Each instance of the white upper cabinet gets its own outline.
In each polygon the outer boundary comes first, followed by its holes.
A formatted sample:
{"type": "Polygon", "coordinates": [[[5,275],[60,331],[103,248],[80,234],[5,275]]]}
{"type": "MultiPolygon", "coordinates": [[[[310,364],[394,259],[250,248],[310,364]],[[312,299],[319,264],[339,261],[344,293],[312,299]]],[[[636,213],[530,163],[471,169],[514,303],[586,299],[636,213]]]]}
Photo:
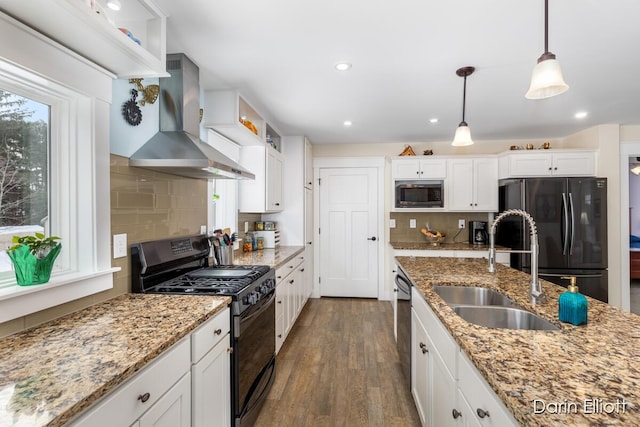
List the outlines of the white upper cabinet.
{"type": "Polygon", "coordinates": [[[496,157],[489,157],[469,158],[462,157],[449,159],[448,166],[447,192],[445,194],[447,198],[446,204],[449,211],[472,211],[493,212],[498,210],[498,163],[496,157]]]}
{"type": "Polygon", "coordinates": [[[239,208],[240,212],[262,213],[283,211],[284,207],[283,196],[283,156],[272,147],[261,145],[240,147],[240,164],[251,172],[255,174],[255,180],[239,180],[239,208]]]}
{"type": "Polygon", "coordinates": [[[0,6],[1,10],[77,53],[121,78],[136,77],[166,77],[166,17],[151,0],[123,0],[121,10],[117,12],[98,6],[88,6],[94,2],[77,0],[22,0],[20,1],[4,1],[0,6]]]}
{"type": "Polygon", "coordinates": [[[442,179],[446,178],[447,168],[446,158],[428,157],[430,158],[421,158],[417,156],[407,156],[402,158],[395,158],[391,160],[392,170],[392,177],[394,180],[413,179],[442,179]]]}
{"type": "Polygon", "coordinates": [[[596,176],[597,172],[596,167],[596,162],[597,150],[542,150],[537,152],[525,151],[510,152],[504,153],[500,156],[500,178],[540,177],[555,176],[596,176]]]}
{"type": "Polygon", "coordinates": [[[255,109],[241,96],[237,90],[211,90],[204,93],[203,126],[214,130],[242,146],[259,145],[267,145],[281,152],[281,135],[272,125],[268,124],[261,114],[255,109]]]}

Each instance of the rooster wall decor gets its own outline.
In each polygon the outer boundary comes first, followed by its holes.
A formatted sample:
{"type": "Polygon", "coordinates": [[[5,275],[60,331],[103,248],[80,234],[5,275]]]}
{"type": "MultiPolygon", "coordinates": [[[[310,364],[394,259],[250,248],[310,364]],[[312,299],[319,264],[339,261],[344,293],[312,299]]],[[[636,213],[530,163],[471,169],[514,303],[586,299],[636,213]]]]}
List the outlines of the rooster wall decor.
{"type": "Polygon", "coordinates": [[[136,84],[137,90],[142,93],[142,99],[140,103],[143,107],[147,103],[151,104],[155,103],[158,97],[159,91],[159,85],[155,84],[147,85],[145,88],[141,83],[143,79],[141,78],[133,78],[128,80],[132,84],[136,84]]]}

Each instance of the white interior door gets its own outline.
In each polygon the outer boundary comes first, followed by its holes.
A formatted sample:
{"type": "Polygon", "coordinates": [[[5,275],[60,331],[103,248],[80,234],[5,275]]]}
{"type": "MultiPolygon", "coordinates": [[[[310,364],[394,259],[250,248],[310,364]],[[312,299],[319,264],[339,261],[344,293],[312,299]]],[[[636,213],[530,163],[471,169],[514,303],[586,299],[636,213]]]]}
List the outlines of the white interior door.
{"type": "Polygon", "coordinates": [[[378,298],[378,246],[381,240],[377,234],[378,226],[377,199],[379,194],[378,185],[377,168],[322,168],[320,172],[319,202],[320,248],[320,296],[328,296],[378,298]]]}

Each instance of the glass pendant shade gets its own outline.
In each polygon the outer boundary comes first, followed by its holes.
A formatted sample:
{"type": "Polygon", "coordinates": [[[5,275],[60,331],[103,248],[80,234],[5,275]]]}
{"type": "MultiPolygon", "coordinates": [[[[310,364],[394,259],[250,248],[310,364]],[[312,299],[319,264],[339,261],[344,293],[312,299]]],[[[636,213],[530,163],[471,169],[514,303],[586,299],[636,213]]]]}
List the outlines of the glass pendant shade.
{"type": "Polygon", "coordinates": [[[542,99],[547,98],[561,94],[568,90],[569,86],[565,83],[560,66],[554,55],[547,59],[540,58],[532,73],[531,83],[529,89],[525,95],[526,99],[542,99]]]}
{"type": "Polygon", "coordinates": [[[456,128],[454,139],[451,146],[468,146],[473,144],[473,140],[471,138],[470,129],[466,123],[467,122],[461,122],[457,129],[456,128]]]}

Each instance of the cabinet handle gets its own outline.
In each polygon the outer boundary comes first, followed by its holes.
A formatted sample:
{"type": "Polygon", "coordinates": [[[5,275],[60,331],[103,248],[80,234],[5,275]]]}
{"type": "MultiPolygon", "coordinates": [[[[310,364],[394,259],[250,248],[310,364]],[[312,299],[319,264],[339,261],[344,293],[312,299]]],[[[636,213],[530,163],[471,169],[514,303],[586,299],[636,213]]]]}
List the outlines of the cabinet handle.
{"type": "Polygon", "coordinates": [[[555,167],[554,166],[554,170],[557,170],[559,168],[555,167]]]}
{"type": "Polygon", "coordinates": [[[278,338],[282,338],[282,334],[278,334],[278,338]]]}
{"type": "Polygon", "coordinates": [[[423,355],[424,354],[428,353],[428,349],[426,348],[426,344],[425,344],[421,342],[420,345],[419,345],[422,350],[423,355]]]}
{"type": "Polygon", "coordinates": [[[282,301],[277,301],[278,304],[282,304],[282,301]]]}
{"type": "Polygon", "coordinates": [[[215,331],[214,329],[214,334],[216,335],[220,335],[222,333],[222,329],[216,329],[215,331]]]}
{"type": "Polygon", "coordinates": [[[416,171],[416,174],[418,175],[421,173],[418,171],[416,171]]]}
{"type": "Polygon", "coordinates": [[[280,206],[280,203],[275,203],[275,206],[280,206]]]}
{"type": "Polygon", "coordinates": [[[452,411],[452,415],[454,419],[458,419],[456,418],[462,417],[462,413],[458,411],[458,410],[454,408],[452,411]]]}
{"type": "Polygon", "coordinates": [[[303,272],[306,270],[303,268],[299,271],[303,272]]]}
{"type": "Polygon", "coordinates": [[[394,287],[393,292],[397,292],[396,293],[399,291],[397,290],[399,289],[395,288],[394,287]]]}
{"type": "Polygon", "coordinates": [[[490,417],[489,411],[486,411],[482,409],[478,408],[477,407],[476,413],[477,411],[477,415],[481,418],[490,417]]]}
{"type": "Polygon", "coordinates": [[[277,276],[277,279],[282,279],[282,276],[277,276]]]}
{"type": "Polygon", "coordinates": [[[310,241],[307,242],[308,245],[312,245],[312,242],[310,241]]]}
{"type": "Polygon", "coordinates": [[[228,347],[227,350],[228,353],[233,353],[233,349],[232,347],[228,347]]]}
{"type": "Polygon", "coordinates": [[[471,206],[473,206],[473,203],[468,204],[471,206]]]}
{"type": "Polygon", "coordinates": [[[548,170],[551,171],[552,169],[553,168],[549,167],[548,170]]]}
{"type": "Polygon", "coordinates": [[[138,396],[137,400],[139,400],[143,403],[145,403],[149,400],[150,396],[150,393],[147,392],[147,393],[142,394],[138,396]]]}
{"type": "Polygon", "coordinates": [[[292,280],[289,281],[290,284],[293,284],[294,282],[293,278],[292,280]]]}

